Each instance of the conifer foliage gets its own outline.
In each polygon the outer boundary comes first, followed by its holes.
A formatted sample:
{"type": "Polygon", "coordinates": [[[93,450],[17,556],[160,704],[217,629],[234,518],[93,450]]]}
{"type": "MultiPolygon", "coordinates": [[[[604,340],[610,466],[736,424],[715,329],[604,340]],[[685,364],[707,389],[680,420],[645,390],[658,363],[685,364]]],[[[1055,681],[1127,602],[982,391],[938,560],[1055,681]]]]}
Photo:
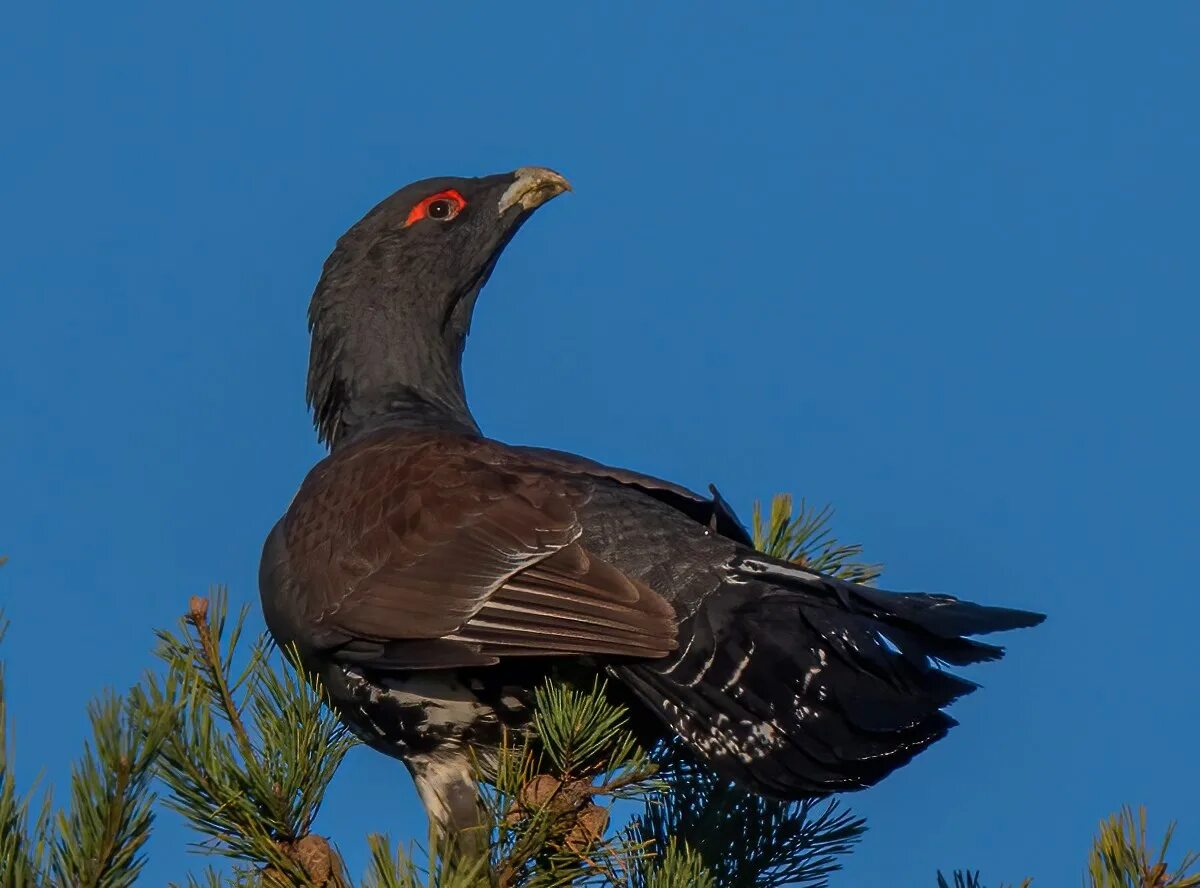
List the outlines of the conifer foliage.
{"type": "MultiPolygon", "coordinates": [[[[133,885],[145,865],[144,848],[154,820],[151,786],[157,756],[172,726],[171,713],[149,713],[132,698],[105,693],[88,707],[93,737],[71,771],[68,806],[53,812],[48,792],[38,804],[32,794],[19,796],[11,768],[11,747],[4,696],[4,670],[0,664],[0,887],[23,888],[46,885],[86,888],[123,888],[133,885]]],[[[0,615],[0,640],[7,627],[0,615]]]]}

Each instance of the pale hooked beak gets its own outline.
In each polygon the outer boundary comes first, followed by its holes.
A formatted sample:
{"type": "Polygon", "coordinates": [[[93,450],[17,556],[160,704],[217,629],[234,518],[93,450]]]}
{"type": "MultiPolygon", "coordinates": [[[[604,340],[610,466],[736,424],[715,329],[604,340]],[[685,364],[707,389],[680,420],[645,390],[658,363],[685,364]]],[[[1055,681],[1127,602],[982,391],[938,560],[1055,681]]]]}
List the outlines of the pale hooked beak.
{"type": "Polygon", "coordinates": [[[558,195],[571,189],[569,182],[561,175],[550,169],[538,167],[523,167],[515,171],[516,181],[503,193],[498,206],[498,212],[501,216],[509,209],[518,204],[526,211],[531,211],[558,195]]]}

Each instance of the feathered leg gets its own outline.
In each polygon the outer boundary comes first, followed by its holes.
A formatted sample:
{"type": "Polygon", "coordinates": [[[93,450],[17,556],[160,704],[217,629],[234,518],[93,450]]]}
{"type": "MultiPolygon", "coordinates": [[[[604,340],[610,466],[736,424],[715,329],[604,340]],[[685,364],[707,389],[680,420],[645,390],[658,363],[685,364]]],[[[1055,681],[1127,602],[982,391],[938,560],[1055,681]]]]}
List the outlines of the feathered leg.
{"type": "Polygon", "coordinates": [[[489,849],[488,820],[487,813],[480,798],[470,759],[466,749],[456,744],[447,744],[426,755],[409,755],[405,760],[430,821],[455,855],[467,859],[473,859],[487,854],[489,849]]]}

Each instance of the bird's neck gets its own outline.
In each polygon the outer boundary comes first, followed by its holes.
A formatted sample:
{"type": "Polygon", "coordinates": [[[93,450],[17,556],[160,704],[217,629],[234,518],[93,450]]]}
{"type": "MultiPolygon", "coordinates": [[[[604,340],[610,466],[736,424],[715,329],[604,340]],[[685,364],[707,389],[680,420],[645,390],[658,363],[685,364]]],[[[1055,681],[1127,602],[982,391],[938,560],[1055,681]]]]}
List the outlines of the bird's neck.
{"type": "Polygon", "coordinates": [[[450,431],[479,435],[479,429],[468,408],[462,374],[462,362],[472,309],[485,275],[454,298],[438,292],[423,293],[424,299],[407,298],[396,289],[353,291],[338,301],[314,302],[309,311],[312,337],[307,395],[321,439],[333,449],[382,427],[450,431]]]}
{"type": "Polygon", "coordinates": [[[370,433],[384,429],[411,431],[436,431],[475,436],[480,435],[480,430],[466,405],[460,386],[456,392],[447,391],[436,393],[403,384],[398,384],[365,392],[351,399],[343,406],[330,447],[335,450],[370,433]]]}
{"type": "Polygon", "coordinates": [[[385,323],[374,328],[367,327],[338,341],[315,337],[309,380],[309,399],[321,438],[334,450],[361,436],[385,427],[410,430],[449,431],[478,436],[479,429],[467,405],[460,360],[466,337],[416,336],[400,324],[391,329],[385,323]]]}

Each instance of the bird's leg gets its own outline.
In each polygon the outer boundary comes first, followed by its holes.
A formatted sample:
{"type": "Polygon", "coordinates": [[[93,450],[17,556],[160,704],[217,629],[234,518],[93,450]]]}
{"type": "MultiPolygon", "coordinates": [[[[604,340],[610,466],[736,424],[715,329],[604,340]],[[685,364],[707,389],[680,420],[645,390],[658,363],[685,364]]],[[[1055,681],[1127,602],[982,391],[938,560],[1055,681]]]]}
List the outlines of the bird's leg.
{"type": "Polygon", "coordinates": [[[456,856],[469,861],[487,855],[489,848],[489,833],[487,812],[482,802],[467,750],[457,744],[445,744],[433,752],[421,755],[410,755],[405,759],[432,826],[436,827],[456,856]]]}

